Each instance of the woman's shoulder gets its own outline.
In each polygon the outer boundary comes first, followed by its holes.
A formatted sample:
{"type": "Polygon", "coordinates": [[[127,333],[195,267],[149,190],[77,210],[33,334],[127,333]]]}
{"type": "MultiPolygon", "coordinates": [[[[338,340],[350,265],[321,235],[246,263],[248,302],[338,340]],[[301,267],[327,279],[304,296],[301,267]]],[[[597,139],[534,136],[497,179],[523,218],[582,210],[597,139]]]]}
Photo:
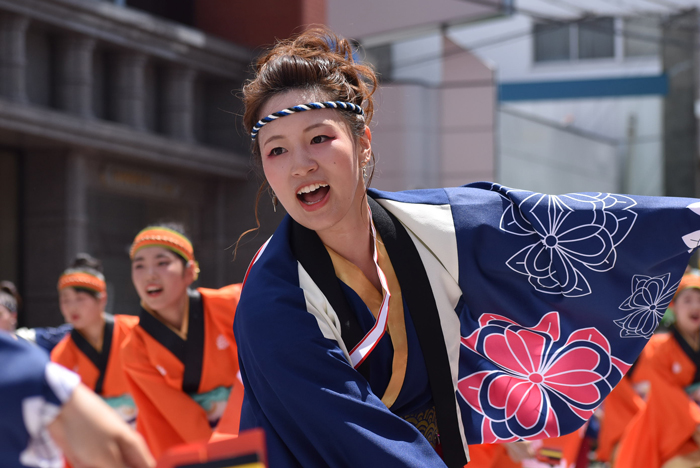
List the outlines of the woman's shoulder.
{"type": "Polygon", "coordinates": [[[292,251],[290,231],[292,222],[290,218],[286,217],[274,234],[257,252],[248,268],[242,288],[239,307],[246,308],[256,304],[263,304],[276,301],[281,296],[292,292],[299,287],[299,265],[295,255],[292,251]]]}
{"type": "Polygon", "coordinates": [[[72,338],[70,333],[68,333],[57,343],[50,353],[51,360],[54,362],[65,365],[64,362],[73,360],[73,352],[75,348],[72,338]]]}
{"type": "Polygon", "coordinates": [[[368,195],[375,200],[381,200],[403,204],[410,204],[428,206],[437,206],[482,203],[491,201],[498,202],[507,197],[509,189],[492,182],[478,182],[466,185],[453,187],[409,190],[393,192],[374,189],[368,189],[368,195]]]}
{"type": "Polygon", "coordinates": [[[139,316],[133,315],[118,314],[113,316],[115,325],[125,330],[129,330],[133,328],[139,324],[139,316]]]}
{"type": "Polygon", "coordinates": [[[237,283],[235,284],[228,285],[219,289],[201,288],[197,288],[197,290],[205,299],[229,301],[238,301],[243,284],[237,283]]]}
{"type": "Polygon", "coordinates": [[[656,368],[669,369],[673,367],[678,367],[678,361],[689,361],[678,340],[672,332],[663,332],[655,334],[647,345],[650,349],[645,349],[643,354],[644,358],[652,367],[656,368]]]}
{"type": "Polygon", "coordinates": [[[258,333],[262,330],[273,328],[288,328],[290,332],[296,327],[303,326],[298,319],[300,313],[308,315],[302,269],[292,251],[287,232],[279,228],[259,253],[249,268],[241,293],[234,323],[234,332],[258,333]]]}
{"type": "Polygon", "coordinates": [[[136,323],[126,335],[120,347],[120,353],[124,361],[124,365],[127,367],[130,360],[138,356],[139,357],[147,352],[144,337],[147,333],[144,329],[139,326],[138,319],[136,323]]]}

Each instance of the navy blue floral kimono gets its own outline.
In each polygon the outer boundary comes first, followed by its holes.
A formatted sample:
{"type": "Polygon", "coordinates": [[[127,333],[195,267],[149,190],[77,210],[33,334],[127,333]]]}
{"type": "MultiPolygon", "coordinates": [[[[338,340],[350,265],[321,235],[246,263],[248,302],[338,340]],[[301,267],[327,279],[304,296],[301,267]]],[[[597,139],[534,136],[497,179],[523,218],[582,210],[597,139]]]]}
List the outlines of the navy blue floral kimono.
{"type": "Polygon", "coordinates": [[[375,324],[375,319],[358,295],[338,278],[318,236],[287,217],[257,255],[247,274],[234,325],[245,392],[241,428],[260,427],[266,430],[271,467],[444,466],[461,467],[468,461],[468,445],[557,437],[580,428],[626,372],[655,329],[675,291],[692,252],[700,240],[700,202],[690,199],[588,193],[551,196],[480,182],[466,187],[392,193],[368,190],[372,218],[401,285],[408,346],[407,372],[398,399],[388,408],[380,399],[392,375],[393,346],[386,333],[365,361],[355,369],[350,358],[351,350],[375,324]],[[439,432],[442,460],[428,441],[426,428],[439,432]]]}

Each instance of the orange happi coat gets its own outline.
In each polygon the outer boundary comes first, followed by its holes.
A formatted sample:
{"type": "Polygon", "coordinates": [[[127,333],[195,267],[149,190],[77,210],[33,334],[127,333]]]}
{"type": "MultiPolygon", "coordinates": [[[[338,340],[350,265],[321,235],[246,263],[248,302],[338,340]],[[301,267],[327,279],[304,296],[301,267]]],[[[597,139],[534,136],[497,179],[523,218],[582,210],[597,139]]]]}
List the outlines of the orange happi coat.
{"type": "Polygon", "coordinates": [[[139,410],[137,429],[144,437],[156,458],[169,448],[180,444],[208,440],[219,418],[238,418],[242,397],[241,384],[237,376],[239,370],[237,352],[232,326],[241,288],[240,283],[217,290],[200,288],[190,294],[187,335],[185,339],[145,310],[141,311],[140,322],[124,345],[122,351],[128,383],[139,410]],[[229,406],[222,416],[220,411],[227,401],[218,401],[215,406],[206,410],[194,399],[199,396],[213,393],[223,388],[232,390],[229,406]]]}
{"type": "Polygon", "coordinates": [[[123,369],[120,348],[138,322],[138,317],[125,315],[107,316],[103,341],[103,350],[98,351],[91,347],[77,330],[74,330],[60,341],[51,352],[51,360],[79,374],[83,383],[104,398],[118,397],[130,392],[123,369]],[[104,371],[100,372],[100,367],[104,367],[104,371]]]}
{"type": "Polygon", "coordinates": [[[626,428],[640,410],[644,408],[646,402],[635,392],[631,378],[626,375],[604,401],[604,414],[601,423],[598,439],[598,447],[596,455],[597,459],[601,461],[611,461],[613,457],[616,446],[620,440],[626,428]]]}
{"type": "Polygon", "coordinates": [[[658,334],[653,336],[634,365],[605,400],[603,404],[603,415],[598,436],[598,448],[595,457],[600,461],[613,461],[616,447],[627,427],[636,415],[646,404],[643,398],[637,392],[633,386],[638,385],[648,387],[651,373],[653,372],[652,359],[657,346],[667,340],[666,334],[658,334]]]}
{"type": "Polygon", "coordinates": [[[698,365],[700,354],[693,351],[676,331],[659,336],[660,341],[648,363],[650,389],[646,405],[634,418],[625,431],[620,442],[615,467],[620,468],[635,468],[643,466],[649,468],[658,468],[675,456],[686,455],[699,449],[692,436],[700,422],[700,407],[685,393],[685,388],[698,380],[698,365]]]}
{"type": "Polygon", "coordinates": [[[469,468],[520,468],[524,466],[533,467],[548,467],[552,466],[565,467],[571,467],[575,465],[586,429],[586,424],[583,427],[572,433],[555,438],[539,440],[529,442],[531,451],[534,453],[534,457],[522,462],[513,461],[509,455],[505,444],[495,444],[469,445],[469,451],[470,457],[469,468]]]}

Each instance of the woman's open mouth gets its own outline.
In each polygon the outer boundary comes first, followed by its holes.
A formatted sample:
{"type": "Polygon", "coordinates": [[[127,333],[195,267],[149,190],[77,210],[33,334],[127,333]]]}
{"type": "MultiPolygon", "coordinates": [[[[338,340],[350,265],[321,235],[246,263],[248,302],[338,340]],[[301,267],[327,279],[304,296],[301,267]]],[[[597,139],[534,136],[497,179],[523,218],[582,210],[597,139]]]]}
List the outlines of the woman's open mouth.
{"type": "Polygon", "coordinates": [[[146,288],[146,292],[149,297],[156,297],[160,295],[163,291],[162,287],[156,286],[149,286],[146,288]]]}
{"type": "Polygon", "coordinates": [[[330,187],[326,184],[320,183],[312,184],[302,187],[297,193],[297,198],[303,203],[310,206],[318,203],[322,201],[325,197],[329,191],[330,187]]]}

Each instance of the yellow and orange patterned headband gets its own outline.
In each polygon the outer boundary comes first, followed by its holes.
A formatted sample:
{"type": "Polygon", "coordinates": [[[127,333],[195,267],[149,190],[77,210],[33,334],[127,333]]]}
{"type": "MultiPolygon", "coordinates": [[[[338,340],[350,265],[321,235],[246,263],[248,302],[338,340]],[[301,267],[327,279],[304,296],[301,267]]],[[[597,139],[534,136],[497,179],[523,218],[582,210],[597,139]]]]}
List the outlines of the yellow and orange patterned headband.
{"type": "Polygon", "coordinates": [[[130,258],[133,260],[138,250],[146,247],[157,246],[165,248],[194,263],[196,268],[195,279],[198,276],[199,268],[194,256],[193,247],[191,241],[181,233],[165,227],[148,227],[137,234],[131,247],[130,252],[130,258]]]}
{"type": "Polygon", "coordinates": [[[102,293],[106,292],[106,285],[104,277],[95,275],[85,271],[79,270],[68,270],[60,276],[57,287],[59,291],[69,287],[86,289],[94,291],[98,293],[102,293]]]}
{"type": "Polygon", "coordinates": [[[687,289],[692,288],[700,290],[700,275],[692,273],[688,273],[683,276],[681,280],[678,288],[673,298],[669,307],[673,308],[675,301],[681,292],[687,289]]]}

